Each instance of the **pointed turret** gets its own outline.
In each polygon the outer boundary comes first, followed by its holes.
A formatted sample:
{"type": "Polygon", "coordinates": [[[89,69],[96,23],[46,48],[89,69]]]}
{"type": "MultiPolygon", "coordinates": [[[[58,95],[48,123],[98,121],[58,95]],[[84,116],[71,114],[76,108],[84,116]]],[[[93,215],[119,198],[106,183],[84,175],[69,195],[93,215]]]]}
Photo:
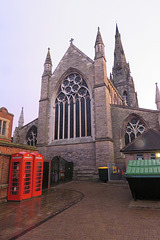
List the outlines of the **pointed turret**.
{"type": "Polygon", "coordinates": [[[105,60],[105,55],[104,46],[105,48],[102,38],[100,31],[100,29],[98,26],[98,30],[95,44],[95,59],[97,59],[103,57],[105,60]]]}
{"type": "Polygon", "coordinates": [[[100,30],[98,27],[97,38],[96,36],[95,47],[94,72],[94,95],[95,103],[94,107],[95,113],[94,111],[95,121],[95,126],[97,126],[95,130],[95,140],[96,165],[97,167],[102,166],[106,164],[106,162],[113,161],[114,157],[114,151],[112,137],[112,124],[111,113],[110,98],[110,94],[108,86],[107,69],[104,50],[104,44],[101,35],[100,30]],[[102,149],[108,149],[106,150],[110,152],[110,156],[105,153],[102,149]]]}
{"type": "Polygon", "coordinates": [[[50,54],[50,48],[48,48],[48,50],[46,58],[44,65],[44,71],[43,75],[50,74],[52,73],[52,62],[50,54]]]}
{"type": "Polygon", "coordinates": [[[157,107],[157,111],[158,109],[160,112],[160,93],[157,82],[156,84],[156,89],[155,102],[157,107]]]}
{"type": "Polygon", "coordinates": [[[18,123],[18,128],[22,128],[24,123],[24,119],[23,106],[21,112],[18,123]]]}
{"type": "Polygon", "coordinates": [[[128,106],[137,107],[138,107],[137,93],[135,91],[134,83],[133,79],[130,74],[130,70],[129,63],[127,63],[123,48],[121,38],[118,27],[117,23],[116,26],[115,42],[114,59],[114,65],[112,71],[112,78],[111,80],[124,100],[124,105],[126,101],[128,106]]]}

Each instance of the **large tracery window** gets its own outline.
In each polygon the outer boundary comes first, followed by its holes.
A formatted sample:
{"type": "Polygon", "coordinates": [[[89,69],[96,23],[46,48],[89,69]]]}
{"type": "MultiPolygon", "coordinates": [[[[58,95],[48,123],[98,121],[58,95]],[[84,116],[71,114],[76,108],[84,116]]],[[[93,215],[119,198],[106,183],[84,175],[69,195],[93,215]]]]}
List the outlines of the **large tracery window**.
{"type": "Polygon", "coordinates": [[[125,136],[125,145],[126,145],[131,142],[140,135],[146,130],[146,128],[140,119],[132,118],[130,122],[129,121],[126,127],[125,136]]]}
{"type": "Polygon", "coordinates": [[[36,126],[32,126],[29,130],[26,137],[27,139],[27,144],[31,146],[36,146],[37,144],[37,127],[36,126]]]}
{"type": "Polygon", "coordinates": [[[54,136],[55,140],[62,139],[66,139],[80,137],[84,137],[91,136],[91,100],[90,95],[87,84],[84,80],[80,75],[76,73],[72,73],[65,78],[59,88],[57,96],[55,102],[55,132],[54,136]]]}

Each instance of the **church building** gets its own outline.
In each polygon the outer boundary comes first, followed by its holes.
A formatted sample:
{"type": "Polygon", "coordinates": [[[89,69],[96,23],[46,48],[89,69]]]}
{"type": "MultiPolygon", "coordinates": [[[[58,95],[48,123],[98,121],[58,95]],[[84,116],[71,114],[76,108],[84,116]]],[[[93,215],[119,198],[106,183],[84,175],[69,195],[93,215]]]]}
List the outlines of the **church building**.
{"type": "Polygon", "coordinates": [[[18,126],[15,130],[13,138],[13,142],[37,146],[39,153],[43,155],[45,159],[51,160],[56,156],[60,156],[70,162],[72,161],[74,166],[73,171],[75,179],[90,173],[91,178],[96,178],[98,167],[108,166],[111,163],[120,163],[125,164],[125,156],[120,150],[149,129],[160,130],[160,120],[159,116],[160,104],[160,93],[157,85],[156,100],[157,110],[151,110],[139,108],[137,94],[135,90],[134,82],[130,72],[130,67],[126,59],[119,31],[116,24],[114,62],[112,72],[108,77],[105,52],[105,48],[99,28],[97,34],[95,44],[95,55],[94,60],[87,56],[73,44],[73,40],[71,39],[70,45],[56,69],[52,70],[52,62],[49,48],[44,65],[44,69],[41,82],[41,94],[39,102],[39,117],[26,125],[23,124],[23,108],[20,116],[18,126]]]}

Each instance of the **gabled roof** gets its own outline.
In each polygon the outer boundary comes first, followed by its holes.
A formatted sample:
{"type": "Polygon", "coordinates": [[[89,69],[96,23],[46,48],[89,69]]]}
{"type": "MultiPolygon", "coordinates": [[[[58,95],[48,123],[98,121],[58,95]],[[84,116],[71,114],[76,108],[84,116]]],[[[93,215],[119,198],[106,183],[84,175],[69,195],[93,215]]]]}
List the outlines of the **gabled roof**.
{"type": "Polygon", "coordinates": [[[86,59],[86,60],[92,64],[94,64],[94,61],[85,54],[80,50],[79,50],[72,42],[62,58],[57,66],[54,71],[53,74],[54,75],[57,70],[62,63],[63,62],[65,61],[68,56],[69,55],[73,55],[71,54],[76,55],[77,55],[77,57],[86,59]]]}
{"type": "MultiPolygon", "coordinates": [[[[92,63],[93,63],[95,62],[84,53],[79,49],[72,43],[72,45],[71,43],[69,48],[72,47],[80,54],[85,58],[92,63]]],[[[68,50],[67,49],[67,51],[68,51],[68,50]]]]}
{"type": "Polygon", "coordinates": [[[157,131],[153,129],[149,129],[146,131],[141,135],[129,144],[120,150],[121,152],[126,153],[143,152],[147,152],[160,150],[160,132],[157,131]]]}

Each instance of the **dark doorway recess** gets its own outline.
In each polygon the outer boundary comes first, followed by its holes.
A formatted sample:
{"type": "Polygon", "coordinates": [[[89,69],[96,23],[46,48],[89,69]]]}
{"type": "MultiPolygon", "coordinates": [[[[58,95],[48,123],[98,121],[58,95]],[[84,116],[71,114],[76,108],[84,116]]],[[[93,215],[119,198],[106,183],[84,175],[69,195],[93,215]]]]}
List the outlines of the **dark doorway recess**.
{"type": "Polygon", "coordinates": [[[50,170],[50,166],[49,161],[45,162],[44,160],[43,171],[43,181],[42,188],[44,189],[45,188],[49,188],[49,184],[50,174],[49,175],[50,170]]]}
{"type": "Polygon", "coordinates": [[[71,181],[73,176],[73,162],[69,162],[64,159],[63,158],[59,156],[55,156],[51,161],[51,167],[50,184],[51,186],[58,183],[67,181],[71,181]]]}

